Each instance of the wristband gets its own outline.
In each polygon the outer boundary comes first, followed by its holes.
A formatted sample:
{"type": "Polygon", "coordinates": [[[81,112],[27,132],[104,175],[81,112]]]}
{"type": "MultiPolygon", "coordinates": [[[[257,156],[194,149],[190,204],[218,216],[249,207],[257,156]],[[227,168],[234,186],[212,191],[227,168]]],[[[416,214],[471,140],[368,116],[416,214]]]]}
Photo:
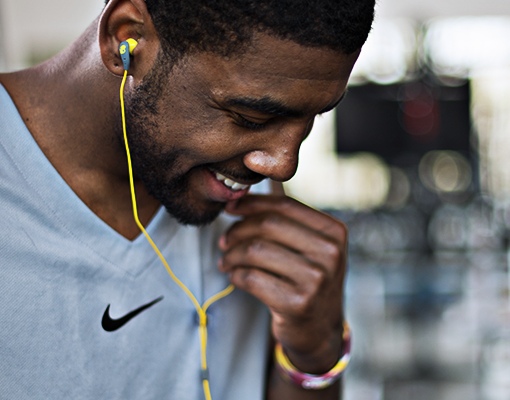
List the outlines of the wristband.
{"type": "Polygon", "coordinates": [[[342,337],[343,343],[342,355],[336,365],[329,371],[324,374],[317,375],[301,372],[293,365],[283,351],[282,345],[278,342],[275,347],[275,355],[276,365],[282,376],[297,385],[305,389],[309,389],[318,390],[326,388],[330,386],[337,381],[345,370],[350,360],[351,336],[349,325],[344,320],[344,329],[342,337]]]}

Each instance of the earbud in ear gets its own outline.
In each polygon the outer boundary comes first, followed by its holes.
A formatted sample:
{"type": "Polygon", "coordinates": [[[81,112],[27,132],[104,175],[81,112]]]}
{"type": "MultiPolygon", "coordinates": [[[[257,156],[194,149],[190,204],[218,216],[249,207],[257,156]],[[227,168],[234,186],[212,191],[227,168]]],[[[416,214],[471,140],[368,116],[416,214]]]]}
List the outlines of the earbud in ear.
{"type": "Polygon", "coordinates": [[[132,56],[133,51],[138,44],[138,42],[134,39],[130,38],[125,41],[121,42],[119,46],[119,53],[122,60],[123,66],[125,71],[129,70],[130,64],[131,54],[132,56]]]}

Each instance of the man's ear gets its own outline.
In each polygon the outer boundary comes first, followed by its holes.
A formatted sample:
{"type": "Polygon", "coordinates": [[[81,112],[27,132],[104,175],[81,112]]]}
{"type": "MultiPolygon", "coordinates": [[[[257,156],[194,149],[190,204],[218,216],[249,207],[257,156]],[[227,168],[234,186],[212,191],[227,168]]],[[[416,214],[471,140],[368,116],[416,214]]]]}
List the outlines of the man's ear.
{"type": "Polygon", "coordinates": [[[133,53],[129,71],[130,75],[137,76],[140,80],[149,71],[156,57],[159,46],[159,41],[144,0],[110,0],[103,11],[100,19],[98,36],[101,56],[103,63],[108,70],[116,75],[122,75],[124,71],[123,63],[120,54],[119,47],[122,42],[130,38],[135,39],[138,43],[133,53]]]}

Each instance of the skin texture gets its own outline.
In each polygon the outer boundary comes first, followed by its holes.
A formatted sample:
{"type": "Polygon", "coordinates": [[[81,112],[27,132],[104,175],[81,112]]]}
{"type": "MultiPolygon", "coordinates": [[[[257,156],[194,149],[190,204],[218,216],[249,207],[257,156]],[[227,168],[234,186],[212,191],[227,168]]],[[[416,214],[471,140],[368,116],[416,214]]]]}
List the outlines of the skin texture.
{"type": "Polygon", "coordinates": [[[296,171],[299,146],[311,129],[315,114],[332,108],[339,100],[345,88],[346,81],[332,67],[339,64],[339,56],[334,52],[314,49],[308,62],[304,62],[301,47],[291,42],[283,42],[262,35],[256,41],[252,50],[237,59],[225,59],[215,55],[201,53],[188,57],[173,69],[170,79],[159,71],[164,60],[157,63],[156,70],[127,98],[128,122],[137,175],[160,201],[183,222],[199,223],[210,222],[223,208],[228,198],[217,194],[210,186],[210,171],[218,172],[243,184],[254,184],[268,177],[277,181],[287,181],[296,171]],[[313,65],[322,59],[324,65],[319,68],[313,65]],[[274,111],[275,105],[281,105],[282,110],[274,111]],[[163,118],[172,113],[172,119],[163,118]],[[164,136],[161,132],[173,132],[164,136]]]}
{"type": "MultiPolygon", "coordinates": [[[[257,34],[248,52],[227,58],[208,53],[191,54],[169,69],[160,55],[159,41],[143,0],[112,0],[97,21],[67,50],[45,63],[29,70],[0,75],[0,81],[12,96],[27,126],[45,154],[73,190],[96,215],[125,237],[132,239],[140,235],[132,216],[125,154],[119,121],[118,92],[122,70],[118,49],[119,43],[129,37],[138,39],[126,88],[126,102],[140,220],[146,224],[162,204],[183,223],[201,224],[210,221],[222,210],[241,217],[221,239],[217,246],[225,253],[218,266],[239,289],[249,292],[266,304],[272,314],[272,338],[281,342],[290,360],[304,372],[323,373],[332,367],[340,356],[343,312],[342,298],[346,264],[347,229],[341,222],[285,196],[243,196],[226,189],[210,171],[218,172],[242,184],[252,184],[268,178],[278,182],[290,179],[297,169],[299,147],[311,130],[315,116],[334,107],[344,95],[348,78],[358,53],[348,55],[321,48],[308,48],[264,34],[257,34]]],[[[270,365],[267,399],[339,399],[339,384],[322,391],[304,391],[283,380],[270,365]]]]}

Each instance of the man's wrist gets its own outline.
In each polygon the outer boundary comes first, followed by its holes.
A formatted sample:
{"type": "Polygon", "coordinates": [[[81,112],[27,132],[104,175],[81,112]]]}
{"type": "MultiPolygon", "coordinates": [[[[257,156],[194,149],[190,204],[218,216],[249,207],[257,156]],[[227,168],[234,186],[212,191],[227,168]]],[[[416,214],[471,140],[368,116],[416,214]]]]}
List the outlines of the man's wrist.
{"type": "Polygon", "coordinates": [[[344,321],[344,329],[342,337],[342,349],[341,356],[333,367],[328,371],[322,374],[313,374],[302,371],[296,367],[292,363],[284,352],[281,343],[276,343],[275,348],[275,365],[281,376],[287,380],[305,389],[323,389],[332,385],[339,379],[345,370],[350,360],[351,340],[351,333],[348,324],[344,321]]]}

